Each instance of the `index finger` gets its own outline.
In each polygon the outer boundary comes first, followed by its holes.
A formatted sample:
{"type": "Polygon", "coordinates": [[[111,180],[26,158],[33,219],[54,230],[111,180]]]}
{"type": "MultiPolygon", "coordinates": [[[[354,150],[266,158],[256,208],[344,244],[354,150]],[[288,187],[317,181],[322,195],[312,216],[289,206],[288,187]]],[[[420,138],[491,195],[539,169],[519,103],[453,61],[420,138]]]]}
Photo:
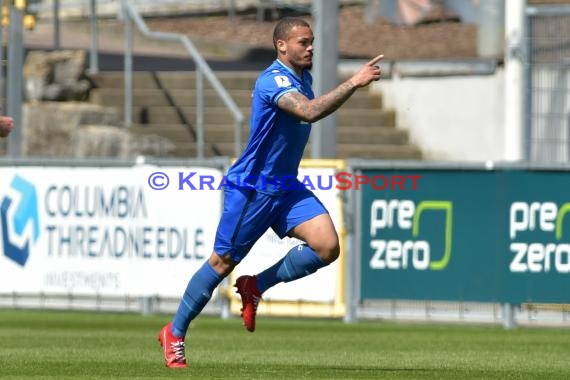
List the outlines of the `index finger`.
{"type": "Polygon", "coordinates": [[[367,65],[372,66],[379,62],[379,61],[383,59],[384,55],[382,54],[380,54],[368,62],[367,65]]]}

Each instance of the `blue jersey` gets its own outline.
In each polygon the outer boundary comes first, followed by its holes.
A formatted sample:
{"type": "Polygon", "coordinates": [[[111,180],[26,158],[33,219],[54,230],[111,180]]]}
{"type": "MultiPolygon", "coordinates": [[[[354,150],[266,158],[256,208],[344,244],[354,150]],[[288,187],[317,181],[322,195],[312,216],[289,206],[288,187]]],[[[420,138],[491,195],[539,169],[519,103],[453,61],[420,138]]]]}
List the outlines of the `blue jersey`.
{"type": "Polygon", "coordinates": [[[277,104],[280,97],[289,92],[300,92],[308,98],[313,100],[314,94],[311,87],[312,83],[312,77],[308,70],[304,70],[301,78],[279,60],[275,60],[257,79],[252,96],[252,108],[250,120],[250,134],[247,146],[243,153],[230,169],[227,175],[229,181],[241,187],[249,187],[261,192],[271,194],[281,194],[284,190],[281,182],[296,179],[300,162],[311,131],[311,124],[303,121],[291,114],[280,109],[277,104]]]}

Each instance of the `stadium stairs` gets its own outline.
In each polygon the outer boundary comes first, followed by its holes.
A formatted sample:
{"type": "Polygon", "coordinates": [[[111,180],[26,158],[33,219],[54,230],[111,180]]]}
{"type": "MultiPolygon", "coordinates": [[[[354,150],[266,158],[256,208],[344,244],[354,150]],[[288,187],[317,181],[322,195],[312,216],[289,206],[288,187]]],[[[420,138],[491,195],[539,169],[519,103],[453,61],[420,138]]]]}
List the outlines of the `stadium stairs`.
{"type": "MultiPolygon", "coordinates": [[[[161,136],[171,141],[175,146],[168,156],[190,158],[196,156],[196,97],[194,73],[181,71],[157,72],[145,72],[138,71],[133,73],[133,107],[131,132],[135,134],[161,136]]],[[[409,159],[421,159],[421,153],[418,148],[410,144],[407,132],[397,128],[395,111],[383,108],[381,94],[371,94],[364,90],[359,90],[337,113],[337,158],[357,158],[402,160],[409,159]]],[[[204,114],[205,132],[205,144],[204,153],[206,157],[221,156],[233,157],[234,123],[231,113],[227,110],[218,96],[205,80],[205,110],[204,114]]],[[[243,128],[243,140],[245,144],[248,134],[251,93],[257,72],[218,72],[218,77],[245,116],[245,122],[243,128]]],[[[101,72],[96,79],[96,87],[91,94],[91,102],[105,106],[116,107],[119,117],[123,120],[124,98],[124,81],[122,72],[101,72]]],[[[310,144],[308,144],[304,157],[310,158],[310,144]]]]}

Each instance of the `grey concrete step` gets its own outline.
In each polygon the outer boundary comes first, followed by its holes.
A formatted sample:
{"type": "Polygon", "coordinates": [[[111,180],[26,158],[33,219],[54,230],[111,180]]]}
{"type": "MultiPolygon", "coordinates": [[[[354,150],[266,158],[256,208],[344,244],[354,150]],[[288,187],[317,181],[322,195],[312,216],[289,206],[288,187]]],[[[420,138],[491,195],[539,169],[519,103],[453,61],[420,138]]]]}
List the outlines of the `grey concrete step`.
{"type": "MultiPolygon", "coordinates": [[[[176,108],[165,106],[153,106],[151,107],[133,107],[132,119],[134,123],[141,124],[182,124],[187,123],[194,124],[196,119],[196,107],[182,107],[176,108]]],[[[337,122],[339,125],[382,126],[391,126],[395,125],[395,114],[394,110],[372,109],[361,109],[341,108],[336,112],[337,122]]],[[[226,108],[218,107],[210,107],[205,109],[204,116],[204,121],[206,125],[217,124],[231,124],[235,121],[232,115],[226,108]]],[[[242,110],[245,120],[245,124],[249,124],[249,108],[242,110]]],[[[123,118],[123,110],[119,108],[119,117],[123,118]]]]}
{"type": "MultiPolygon", "coordinates": [[[[145,125],[137,124],[131,126],[130,130],[132,133],[144,135],[156,135],[165,137],[175,143],[182,142],[195,142],[195,130],[188,127],[189,126],[178,124],[169,124],[159,125],[155,124],[145,125]]],[[[234,127],[231,125],[219,125],[215,126],[209,126],[204,129],[204,137],[206,142],[226,142],[230,143],[234,141],[234,127]]],[[[244,126],[242,130],[244,142],[246,140],[249,132],[249,127],[244,126]]]]}
{"type": "MultiPolygon", "coordinates": [[[[364,146],[357,144],[342,144],[337,147],[337,158],[355,158],[353,157],[364,158],[400,160],[412,159],[416,160],[422,158],[420,150],[412,146],[404,145],[382,144],[364,146]]],[[[208,157],[215,156],[223,156],[234,157],[234,147],[233,143],[216,143],[206,145],[204,154],[208,157]]],[[[175,149],[171,154],[177,157],[195,157],[197,151],[196,144],[190,142],[177,144],[175,149]]],[[[304,153],[304,158],[310,158],[311,148],[309,143],[304,153]]]]}
{"type": "MultiPolygon", "coordinates": [[[[133,83],[133,88],[142,89],[151,89],[166,88],[170,90],[177,89],[191,89],[196,88],[195,73],[190,71],[148,72],[142,72],[138,71],[133,73],[132,77],[133,83]]],[[[215,75],[225,88],[232,89],[253,89],[254,84],[259,72],[216,72],[215,75]]],[[[124,77],[123,72],[104,72],[95,76],[94,80],[99,88],[124,88],[124,77]]],[[[212,88],[208,81],[204,76],[204,84],[205,88],[212,88]]]]}
{"type": "MultiPolygon", "coordinates": [[[[171,155],[179,157],[196,157],[196,135],[196,77],[194,72],[133,72],[133,125],[130,130],[135,134],[164,136],[175,144],[175,148],[171,155]]],[[[410,159],[421,159],[420,149],[409,144],[408,132],[395,128],[396,116],[394,110],[383,109],[382,95],[370,93],[367,87],[358,91],[336,112],[337,122],[337,158],[410,159]]],[[[234,156],[234,118],[209,83],[205,80],[204,104],[205,108],[205,153],[207,157],[219,155],[234,156]]],[[[244,145],[249,133],[249,120],[251,101],[251,92],[259,72],[216,72],[217,77],[244,114],[245,120],[242,131],[244,145]]],[[[122,72],[104,72],[96,77],[97,88],[91,92],[91,102],[111,107],[117,110],[119,120],[123,120],[124,104],[124,77],[122,72]]],[[[305,157],[310,157],[311,144],[306,147],[305,157]]]]}
{"type": "MultiPolygon", "coordinates": [[[[408,144],[408,136],[406,131],[400,130],[393,127],[379,127],[373,128],[362,126],[339,126],[337,129],[337,143],[342,144],[408,144]]],[[[175,143],[182,142],[191,142],[195,141],[193,132],[186,125],[174,124],[156,125],[133,125],[130,129],[134,134],[151,135],[155,135],[165,137],[175,143]]],[[[222,125],[213,127],[207,127],[204,132],[204,137],[206,142],[219,143],[230,143],[234,141],[234,127],[230,125],[222,125]]],[[[249,126],[244,126],[243,131],[244,140],[247,139],[249,126]]]]}
{"type": "Polygon", "coordinates": [[[379,159],[401,160],[413,159],[418,160],[422,158],[421,152],[417,147],[409,145],[379,144],[371,144],[367,145],[357,144],[339,144],[337,147],[337,158],[352,158],[356,157],[360,158],[379,159]]]}
{"type": "MultiPolygon", "coordinates": [[[[193,89],[144,89],[133,89],[133,96],[132,101],[134,106],[169,106],[173,105],[182,106],[196,106],[196,91],[193,89]]],[[[105,106],[111,106],[122,107],[125,101],[125,98],[123,89],[111,88],[96,88],[91,91],[90,98],[91,102],[105,106]]],[[[382,98],[380,94],[371,95],[366,91],[357,91],[342,107],[357,108],[382,108],[382,98]]],[[[251,90],[241,89],[232,89],[228,91],[231,97],[239,107],[251,107],[251,90]]],[[[213,89],[205,90],[204,97],[204,105],[207,107],[226,107],[221,98],[213,89]]]]}
{"type": "MultiPolygon", "coordinates": [[[[133,88],[150,89],[154,88],[183,89],[196,88],[196,75],[194,71],[180,71],[152,72],[136,71],[132,73],[133,88]]],[[[256,80],[260,73],[256,71],[239,71],[235,72],[223,71],[216,71],[214,74],[218,80],[225,88],[232,89],[236,88],[243,89],[253,89],[256,80]]],[[[92,76],[98,87],[105,88],[124,88],[124,77],[123,72],[116,72],[106,71],[92,76]]],[[[204,75],[203,78],[205,87],[210,88],[212,87],[208,79],[204,75]]],[[[338,76],[337,83],[340,83],[348,79],[347,77],[338,76]]]]}
{"type": "Polygon", "coordinates": [[[362,126],[341,126],[343,125],[337,127],[337,142],[341,144],[361,144],[365,145],[370,144],[408,144],[409,140],[408,134],[405,130],[397,129],[393,126],[385,127],[380,126],[376,127],[362,126]]]}

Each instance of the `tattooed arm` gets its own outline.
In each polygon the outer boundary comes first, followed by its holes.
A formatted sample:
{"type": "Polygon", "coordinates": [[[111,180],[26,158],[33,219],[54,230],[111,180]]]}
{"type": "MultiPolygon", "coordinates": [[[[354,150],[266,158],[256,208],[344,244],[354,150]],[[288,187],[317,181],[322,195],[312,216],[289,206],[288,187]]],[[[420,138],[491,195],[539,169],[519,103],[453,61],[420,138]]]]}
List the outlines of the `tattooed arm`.
{"type": "Polygon", "coordinates": [[[381,73],[379,67],[375,65],[384,57],[380,55],[366,64],[352,77],[329,92],[312,100],[310,100],[302,94],[298,92],[291,92],[284,95],[278,100],[278,104],[279,108],[296,116],[300,119],[311,123],[319,120],[327,116],[338,109],[358,88],[366,86],[371,82],[379,79],[381,73]]]}

